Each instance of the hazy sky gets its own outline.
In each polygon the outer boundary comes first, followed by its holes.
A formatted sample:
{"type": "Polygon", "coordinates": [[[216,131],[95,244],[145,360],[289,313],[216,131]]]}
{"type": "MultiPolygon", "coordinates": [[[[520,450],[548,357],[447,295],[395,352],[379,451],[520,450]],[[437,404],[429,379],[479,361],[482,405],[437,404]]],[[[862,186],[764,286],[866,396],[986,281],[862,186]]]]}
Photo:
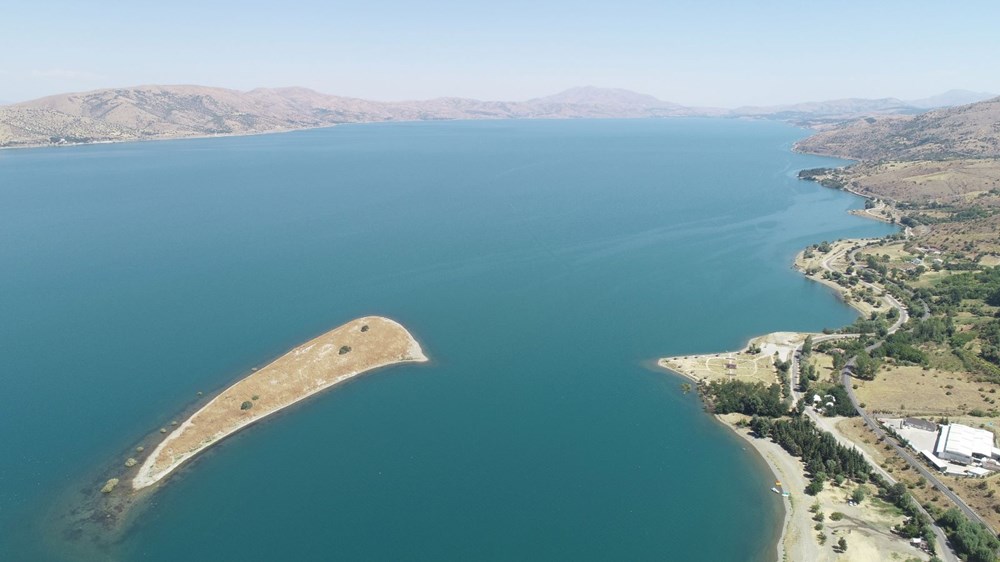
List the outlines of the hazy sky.
{"type": "Polygon", "coordinates": [[[0,100],[18,101],[61,92],[143,84],[197,84],[237,88],[301,85],[327,93],[385,100],[456,96],[520,101],[579,85],[627,88],[688,105],[738,106],[855,97],[919,98],[954,88],[1000,93],[1000,3],[996,1],[935,2],[880,0],[829,2],[756,0],[743,2],[618,0],[614,2],[542,1],[357,0],[352,2],[289,0],[225,2],[177,0],[24,1],[1,0],[4,45],[0,57],[0,100]]]}

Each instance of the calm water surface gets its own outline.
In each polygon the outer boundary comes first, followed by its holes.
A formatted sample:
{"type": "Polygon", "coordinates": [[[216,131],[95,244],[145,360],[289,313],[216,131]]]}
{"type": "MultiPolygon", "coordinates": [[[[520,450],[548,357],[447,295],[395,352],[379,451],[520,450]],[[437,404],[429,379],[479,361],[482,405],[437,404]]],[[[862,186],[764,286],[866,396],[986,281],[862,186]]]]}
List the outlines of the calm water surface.
{"type": "Polygon", "coordinates": [[[891,227],[847,215],[861,200],[794,179],[795,170],[837,162],[788,152],[803,131],[779,124],[705,120],[426,123],[350,126],[280,135],[0,152],[0,558],[7,560],[558,560],[769,559],[782,513],[765,468],[736,438],[702,412],[697,397],[681,393],[679,378],[642,367],[649,358],[733,349],[753,335],[774,330],[813,330],[849,323],[855,315],[826,289],[803,279],[788,267],[798,248],[823,239],[887,234],[891,227]],[[389,368],[320,395],[227,441],[170,479],[120,541],[99,552],[66,536],[60,518],[77,490],[98,486],[145,436],[179,416],[185,408],[308,338],[365,313],[401,320],[421,341],[432,364],[389,368]]]}

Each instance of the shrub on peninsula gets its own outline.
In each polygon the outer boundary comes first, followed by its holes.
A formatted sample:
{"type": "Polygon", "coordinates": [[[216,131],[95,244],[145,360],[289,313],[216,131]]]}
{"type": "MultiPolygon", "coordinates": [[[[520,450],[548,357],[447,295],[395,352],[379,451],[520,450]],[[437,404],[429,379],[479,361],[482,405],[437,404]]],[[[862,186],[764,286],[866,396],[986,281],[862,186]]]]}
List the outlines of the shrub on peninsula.
{"type": "Polygon", "coordinates": [[[240,410],[248,410],[252,408],[253,406],[253,402],[248,400],[241,403],[240,410]]]}

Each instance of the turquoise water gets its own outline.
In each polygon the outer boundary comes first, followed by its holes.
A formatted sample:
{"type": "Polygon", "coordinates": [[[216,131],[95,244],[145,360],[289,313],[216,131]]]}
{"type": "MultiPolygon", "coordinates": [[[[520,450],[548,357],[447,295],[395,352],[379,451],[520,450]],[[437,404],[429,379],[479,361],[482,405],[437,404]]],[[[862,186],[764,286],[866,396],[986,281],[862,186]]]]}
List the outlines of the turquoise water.
{"type": "Polygon", "coordinates": [[[812,330],[849,323],[855,315],[826,289],[803,279],[788,267],[798,248],[825,239],[886,234],[891,227],[847,215],[861,200],[794,179],[795,170],[836,162],[788,152],[802,131],[776,123],[696,120],[459,122],[348,126],[278,135],[0,152],[0,486],[0,558],[14,560],[304,560],[738,560],[771,558],[782,510],[764,466],[736,437],[702,413],[697,396],[680,392],[680,378],[642,366],[653,357],[734,349],[752,335],[775,330],[812,330]],[[61,519],[76,490],[97,488],[138,442],[207,395],[310,337],[365,313],[388,315],[416,334],[433,363],[386,369],[327,392],[228,440],[172,477],[122,538],[99,553],[65,535],[61,519]]]}

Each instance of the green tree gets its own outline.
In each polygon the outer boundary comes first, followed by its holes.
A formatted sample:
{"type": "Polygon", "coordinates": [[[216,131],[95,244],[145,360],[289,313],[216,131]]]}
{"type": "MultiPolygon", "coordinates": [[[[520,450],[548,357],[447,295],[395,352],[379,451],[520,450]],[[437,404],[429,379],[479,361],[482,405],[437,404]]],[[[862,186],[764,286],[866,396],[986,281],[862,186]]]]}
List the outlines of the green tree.
{"type": "Polygon", "coordinates": [[[878,361],[871,356],[867,351],[863,350],[856,355],[855,362],[855,375],[859,378],[866,380],[873,380],[879,366],[878,361]]]}
{"type": "Polygon", "coordinates": [[[823,490],[823,481],[814,479],[809,483],[805,489],[805,493],[809,495],[815,495],[823,490]]]}

